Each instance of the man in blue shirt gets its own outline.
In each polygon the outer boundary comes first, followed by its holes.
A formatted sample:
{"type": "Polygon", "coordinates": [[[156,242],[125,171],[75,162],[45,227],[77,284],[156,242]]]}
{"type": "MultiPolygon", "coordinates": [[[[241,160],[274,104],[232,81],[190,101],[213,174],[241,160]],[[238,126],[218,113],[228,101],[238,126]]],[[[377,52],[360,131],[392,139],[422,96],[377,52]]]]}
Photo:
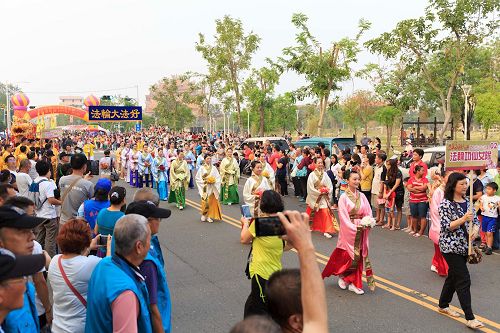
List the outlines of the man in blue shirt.
{"type": "MultiPolygon", "coordinates": [[[[150,314],[154,331],[162,331],[170,333],[171,329],[171,301],[170,294],[165,272],[162,252],[160,246],[159,241],[154,242],[152,237],[151,246],[148,255],[139,267],[142,274],[146,279],[145,281],[148,289],[150,314]]],[[[126,214],[137,214],[147,218],[149,227],[153,236],[157,241],[158,239],[156,235],[158,233],[161,219],[168,218],[171,214],[170,210],[157,207],[152,201],[134,201],[127,208],[126,214]]]]}
{"type": "MultiPolygon", "coordinates": [[[[23,308],[24,304],[24,295],[26,291],[26,276],[32,275],[41,270],[45,263],[45,256],[41,254],[37,255],[15,256],[12,252],[5,249],[0,249],[0,326],[6,317],[11,311],[23,308]]],[[[1,326],[0,327],[0,333],[4,332],[1,326]]]]}
{"type": "Polygon", "coordinates": [[[139,266],[148,254],[150,247],[151,234],[146,217],[135,214],[122,216],[116,223],[113,235],[115,247],[115,252],[113,256],[102,259],[93,271],[88,287],[86,323],[85,333],[105,333],[114,331],[125,332],[139,332],[149,333],[153,332],[149,308],[149,298],[144,276],[140,273],[139,266]]]}
{"type": "MultiPolygon", "coordinates": [[[[31,230],[47,220],[44,218],[40,218],[29,215],[22,209],[9,205],[5,205],[0,208],[0,247],[9,251],[16,255],[31,255],[33,251],[35,236],[31,230]]],[[[11,332],[36,333],[40,332],[39,320],[35,302],[35,290],[34,285],[30,282],[25,282],[26,289],[24,296],[23,306],[19,309],[11,312],[7,315],[2,325],[3,330],[7,333],[11,332]]]]}

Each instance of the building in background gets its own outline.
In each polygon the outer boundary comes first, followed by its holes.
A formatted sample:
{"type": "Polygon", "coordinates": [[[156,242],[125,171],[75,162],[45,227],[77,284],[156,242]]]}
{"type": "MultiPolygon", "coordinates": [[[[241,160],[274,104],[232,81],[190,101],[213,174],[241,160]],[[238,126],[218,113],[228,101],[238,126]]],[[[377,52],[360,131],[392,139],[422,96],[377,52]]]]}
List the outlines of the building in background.
{"type": "Polygon", "coordinates": [[[83,97],[81,96],[61,96],[59,97],[60,101],[59,105],[69,106],[79,108],[83,108],[84,104],[83,103],[83,97]]]}

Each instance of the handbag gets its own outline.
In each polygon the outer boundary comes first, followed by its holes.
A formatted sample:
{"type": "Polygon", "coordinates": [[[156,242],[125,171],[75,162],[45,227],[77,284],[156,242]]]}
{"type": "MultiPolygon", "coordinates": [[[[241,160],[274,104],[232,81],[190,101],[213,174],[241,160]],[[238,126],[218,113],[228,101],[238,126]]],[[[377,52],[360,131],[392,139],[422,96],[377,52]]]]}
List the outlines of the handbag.
{"type": "Polygon", "coordinates": [[[114,161],[112,157],[111,160],[111,167],[110,180],[113,181],[118,181],[119,179],[119,175],[116,171],[114,167],[114,161]]]}
{"type": "Polygon", "coordinates": [[[87,307],[87,302],[85,299],[76,289],[71,283],[67,277],[62,265],[62,254],[58,259],[58,266],[60,270],[62,276],[66,284],[70,289],[73,293],[80,301],[85,308],[87,307]]]}

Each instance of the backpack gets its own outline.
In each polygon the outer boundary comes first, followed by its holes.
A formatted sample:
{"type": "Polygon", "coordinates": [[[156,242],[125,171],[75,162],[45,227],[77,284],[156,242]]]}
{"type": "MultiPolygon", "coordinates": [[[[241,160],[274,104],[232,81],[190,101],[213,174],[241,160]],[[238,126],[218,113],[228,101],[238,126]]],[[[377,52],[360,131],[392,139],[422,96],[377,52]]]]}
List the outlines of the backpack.
{"type": "Polygon", "coordinates": [[[39,185],[43,182],[48,181],[47,179],[43,179],[38,182],[32,182],[32,183],[29,188],[29,193],[35,204],[36,209],[39,210],[47,200],[49,198],[45,198],[45,200],[41,201],[40,198],[39,185]]]}

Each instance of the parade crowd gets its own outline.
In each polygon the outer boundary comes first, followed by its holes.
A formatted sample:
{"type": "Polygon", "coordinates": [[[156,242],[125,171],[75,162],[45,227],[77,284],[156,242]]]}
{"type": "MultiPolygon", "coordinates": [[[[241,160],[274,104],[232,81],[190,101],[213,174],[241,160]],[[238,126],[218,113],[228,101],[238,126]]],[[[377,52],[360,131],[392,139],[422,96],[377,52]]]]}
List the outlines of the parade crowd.
{"type": "Polygon", "coordinates": [[[172,303],[167,279],[168,265],[163,255],[158,234],[163,219],[171,218],[171,210],[159,206],[163,200],[180,211],[186,209],[186,191],[196,191],[200,198],[200,222],[208,223],[220,222],[224,205],[242,205],[240,242],[251,246],[245,273],[250,280],[250,293],[242,310],[245,319],[234,326],[231,332],[328,332],[324,279],[336,275],[339,287],[359,295],[364,294],[362,278],[365,273],[368,289],[375,290],[376,280],[369,254],[369,233],[377,225],[389,232],[403,231],[416,238],[428,236],[434,243],[434,257],[429,259],[431,270],[445,278],[438,311],[455,317],[460,315],[448,306],[456,292],[465,315],[467,326],[473,328],[484,327],[473,315],[467,260],[472,244],[469,240],[477,241],[479,249],[487,256],[499,248],[500,170],[477,170],[471,180],[467,172],[450,172],[444,168],[444,160],[430,166],[422,161],[424,150],[412,147],[412,140],[407,138],[404,156],[411,159],[407,171],[400,158],[393,158],[383,151],[379,138],[370,139],[364,134],[358,146],[326,148],[322,143],[307,147],[294,146],[289,136],[288,150],[265,139],[259,143],[245,144],[243,137],[218,133],[175,133],[161,127],[153,127],[140,132],[96,134],[78,132],[66,133],[60,138],[37,140],[22,138],[16,143],[3,141],[0,162],[0,332],[172,332],[172,303]],[[328,239],[338,237],[336,247],[322,273],[316,262],[311,232],[318,232],[328,239]],[[258,236],[257,219],[277,217],[286,232],[285,236],[258,236]],[[299,253],[300,269],[282,269],[282,253],[293,248],[299,253]],[[287,211],[283,198],[288,196],[306,204],[304,212],[287,211]],[[127,202],[127,190],[135,190],[133,201],[127,202]],[[472,203],[467,196],[470,181],[473,187],[472,203]],[[239,184],[244,185],[240,199],[239,184]],[[104,157],[95,157],[98,150],[104,157]]]}

